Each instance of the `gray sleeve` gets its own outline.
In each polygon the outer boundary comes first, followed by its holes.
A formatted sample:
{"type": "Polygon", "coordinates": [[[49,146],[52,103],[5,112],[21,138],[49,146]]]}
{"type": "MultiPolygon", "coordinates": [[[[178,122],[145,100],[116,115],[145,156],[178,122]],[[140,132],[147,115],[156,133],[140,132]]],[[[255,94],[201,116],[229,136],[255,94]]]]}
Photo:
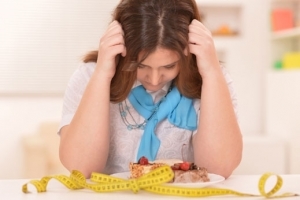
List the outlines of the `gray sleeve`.
{"type": "Polygon", "coordinates": [[[72,120],[78,107],[85,89],[95,68],[96,64],[94,63],[84,63],[77,69],[75,71],[71,77],[66,88],[63,101],[62,115],[59,127],[58,132],[59,133],[62,127],[69,124],[72,120]]]}

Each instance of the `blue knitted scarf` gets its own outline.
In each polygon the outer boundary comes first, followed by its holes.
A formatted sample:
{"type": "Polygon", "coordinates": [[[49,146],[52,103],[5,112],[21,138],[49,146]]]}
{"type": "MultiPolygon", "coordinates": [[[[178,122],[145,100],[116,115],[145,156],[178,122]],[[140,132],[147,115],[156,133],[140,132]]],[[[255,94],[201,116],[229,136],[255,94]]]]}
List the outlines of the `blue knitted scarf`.
{"type": "Polygon", "coordinates": [[[197,129],[197,117],[196,112],[194,108],[192,99],[182,96],[176,87],[173,87],[171,91],[159,102],[155,104],[153,101],[152,97],[145,89],[142,85],[132,89],[132,90],[128,98],[130,102],[137,112],[147,120],[147,122],[141,140],[137,156],[137,160],[143,156],[147,157],[151,161],[155,160],[160,146],[160,141],[157,137],[155,133],[156,125],[161,121],[168,118],[169,122],[177,127],[193,131],[197,129]]]}

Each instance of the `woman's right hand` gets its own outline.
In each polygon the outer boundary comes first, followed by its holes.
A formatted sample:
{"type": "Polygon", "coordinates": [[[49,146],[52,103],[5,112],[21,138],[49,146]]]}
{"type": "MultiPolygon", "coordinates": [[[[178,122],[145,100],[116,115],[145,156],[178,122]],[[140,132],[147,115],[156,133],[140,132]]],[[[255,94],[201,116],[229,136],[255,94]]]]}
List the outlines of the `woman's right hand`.
{"type": "Polygon", "coordinates": [[[124,57],[126,56],[126,50],[124,38],[124,33],[120,23],[119,22],[115,20],[108,27],[108,28],[102,37],[100,41],[100,43],[98,51],[97,68],[96,69],[101,71],[101,73],[106,73],[108,78],[112,79],[115,73],[116,67],[116,57],[119,53],[120,54],[124,57]]]}

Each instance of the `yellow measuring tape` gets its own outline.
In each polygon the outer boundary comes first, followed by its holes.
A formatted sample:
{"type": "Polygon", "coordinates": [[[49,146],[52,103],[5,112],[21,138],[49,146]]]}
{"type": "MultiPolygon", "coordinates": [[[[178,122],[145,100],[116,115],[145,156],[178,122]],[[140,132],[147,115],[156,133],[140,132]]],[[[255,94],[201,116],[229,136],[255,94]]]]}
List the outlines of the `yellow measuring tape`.
{"type": "Polygon", "coordinates": [[[266,198],[273,198],[290,197],[299,196],[298,194],[292,193],[286,193],[279,195],[273,195],[281,188],[283,181],[281,177],[275,174],[267,173],[262,176],[259,181],[258,187],[260,195],[247,194],[228,189],[214,188],[186,188],[164,185],[162,184],[171,181],[174,175],[172,169],[168,166],[163,166],[137,179],[123,179],[99,173],[92,173],[91,178],[87,181],[83,174],[78,171],[74,170],[69,177],[64,175],[45,176],[40,180],[31,180],[30,182],[23,185],[22,190],[25,193],[29,193],[28,184],[32,184],[37,190],[37,192],[46,192],[48,182],[52,179],[56,179],[68,188],[72,190],[84,189],[89,189],[100,193],[127,190],[131,190],[136,194],[139,190],[143,190],[162,195],[168,195],[190,197],[204,197],[213,196],[232,195],[248,197],[255,197],[262,196],[266,198]],[[277,176],[277,182],[270,192],[265,192],[265,186],[268,178],[272,176],[277,176]]]}

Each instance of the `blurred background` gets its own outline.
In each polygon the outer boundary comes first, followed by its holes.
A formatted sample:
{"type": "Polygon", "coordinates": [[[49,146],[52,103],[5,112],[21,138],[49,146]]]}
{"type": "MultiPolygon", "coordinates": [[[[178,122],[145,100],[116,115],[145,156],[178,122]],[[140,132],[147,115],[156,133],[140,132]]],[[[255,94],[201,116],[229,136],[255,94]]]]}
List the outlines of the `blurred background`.
{"type": "MultiPolygon", "coordinates": [[[[68,173],[61,165],[58,159],[58,148],[59,138],[57,130],[61,115],[64,90],[71,75],[81,62],[82,56],[88,51],[97,49],[100,38],[111,20],[111,14],[119,0],[102,1],[96,0],[67,0],[63,1],[57,0],[0,0],[0,179],[31,178],[38,178],[45,175],[61,173],[68,173]]],[[[220,59],[228,69],[234,81],[239,103],[239,120],[244,139],[243,161],[234,173],[239,174],[260,174],[266,172],[270,172],[286,174],[291,173],[300,173],[300,14],[300,0],[197,0],[204,24],[210,29],[214,36],[216,46],[220,59]]]]}

